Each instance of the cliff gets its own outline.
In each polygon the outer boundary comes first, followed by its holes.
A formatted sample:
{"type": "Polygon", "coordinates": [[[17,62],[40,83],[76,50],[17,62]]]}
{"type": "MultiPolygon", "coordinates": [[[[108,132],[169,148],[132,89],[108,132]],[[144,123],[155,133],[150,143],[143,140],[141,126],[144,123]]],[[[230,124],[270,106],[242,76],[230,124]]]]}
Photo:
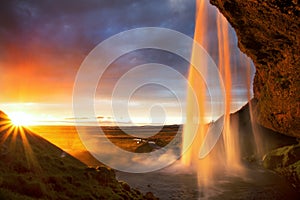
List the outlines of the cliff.
{"type": "Polygon", "coordinates": [[[247,1],[241,0],[209,0],[213,5],[217,6],[221,13],[225,16],[237,33],[239,48],[253,60],[256,68],[256,72],[254,82],[254,96],[258,102],[255,111],[255,115],[257,122],[265,127],[289,136],[300,137],[300,3],[296,0],[251,0],[247,1]]]}

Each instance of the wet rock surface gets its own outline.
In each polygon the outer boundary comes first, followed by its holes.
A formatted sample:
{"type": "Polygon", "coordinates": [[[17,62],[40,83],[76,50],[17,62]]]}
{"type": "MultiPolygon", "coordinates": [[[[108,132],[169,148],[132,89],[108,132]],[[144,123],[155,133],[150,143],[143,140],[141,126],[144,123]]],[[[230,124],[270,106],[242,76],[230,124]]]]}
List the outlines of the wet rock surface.
{"type": "Polygon", "coordinates": [[[299,144],[281,147],[282,148],[275,149],[264,156],[263,163],[264,167],[273,170],[287,178],[288,181],[292,183],[293,187],[295,187],[299,192],[300,188],[300,142],[299,144]]]}

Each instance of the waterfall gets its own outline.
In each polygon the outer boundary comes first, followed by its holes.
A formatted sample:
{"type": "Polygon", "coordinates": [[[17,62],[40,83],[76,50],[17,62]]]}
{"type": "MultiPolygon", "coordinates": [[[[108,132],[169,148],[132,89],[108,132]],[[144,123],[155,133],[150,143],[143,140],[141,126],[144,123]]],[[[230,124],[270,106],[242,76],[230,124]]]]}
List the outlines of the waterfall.
{"type": "MultiPolygon", "coordinates": [[[[210,111],[207,98],[208,89],[202,75],[196,70],[194,66],[190,66],[188,75],[189,87],[187,90],[187,96],[186,121],[183,132],[183,149],[187,149],[183,154],[181,161],[185,165],[197,172],[198,176],[198,183],[201,188],[212,185],[217,175],[225,172],[237,175],[242,175],[243,171],[240,152],[238,132],[238,122],[230,122],[230,114],[232,111],[232,84],[233,74],[232,70],[233,66],[230,43],[232,32],[230,32],[232,29],[226,19],[216,8],[209,4],[209,0],[197,0],[196,5],[196,19],[194,36],[194,40],[209,52],[213,52],[216,56],[216,60],[223,82],[223,88],[225,93],[223,101],[224,105],[223,115],[219,117],[218,121],[222,120],[223,129],[222,134],[217,144],[218,147],[214,149],[204,158],[199,158],[199,150],[205,138],[209,131],[211,125],[218,122],[210,123],[205,119],[210,111]],[[191,132],[196,132],[196,136],[192,139],[191,132]],[[212,28],[216,33],[211,33],[212,28]]],[[[205,56],[200,55],[196,55],[193,47],[191,58],[192,62],[196,59],[200,60],[202,66],[206,68],[207,61],[205,56]]],[[[243,64],[248,72],[250,60],[244,55],[239,61],[239,65],[243,64]]],[[[245,87],[248,91],[245,98],[249,98],[250,84],[248,80],[245,87]]],[[[212,102],[211,106],[215,106],[212,102]]]]}

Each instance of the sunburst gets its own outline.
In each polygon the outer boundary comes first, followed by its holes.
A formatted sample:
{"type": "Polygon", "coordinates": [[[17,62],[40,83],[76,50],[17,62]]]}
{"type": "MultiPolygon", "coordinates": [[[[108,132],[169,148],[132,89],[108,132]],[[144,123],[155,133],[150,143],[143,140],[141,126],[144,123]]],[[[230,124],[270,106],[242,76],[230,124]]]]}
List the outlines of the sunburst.
{"type": "Polygon", "coordinates": [[[11,123],[16,126],[27,126],[32,124],[33,123],[33,119],[32,115],[28,114],[24,112],[19,111],[17,112],[13,112],[9,114],[9,118],[11,119],[11,123]]]}
{"type": "Polygon", "coordinates": [[[2,112],[0,110],[0,146],[1,146],[8,141],[8,148],[10,151],[14,151],[16,147],[17,143],[17,138],[20,138],[22,143],[25,156],[27,161],[28,167],[33,168],[36,172],[40,172],[40,167],[38,162],[31,147],[30,143],[27,137],[33,134],[28,128],[24,127],[32,123],[31,119],[32,119],[30,115],[26,114],[23,112],[15,112],[9,115],[9,117],[2,112]]]}

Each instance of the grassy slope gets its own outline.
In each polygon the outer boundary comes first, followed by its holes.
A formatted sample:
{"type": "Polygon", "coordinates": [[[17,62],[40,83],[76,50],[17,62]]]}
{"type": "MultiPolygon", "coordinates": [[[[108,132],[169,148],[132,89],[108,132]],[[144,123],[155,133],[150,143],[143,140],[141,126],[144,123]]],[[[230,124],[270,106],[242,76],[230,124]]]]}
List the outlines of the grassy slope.
{"type": "Polygon", "coordinates": [[[127,184],[116,180],[114,171],[105,167],[93,168],[89,168],[81,162],[63,151],[59,148],[44,139],[25,129],[19,129],[6,126],[9,122],[4,114],[0,112],[0,199],[141,199],[146,198],[140,192],[131,188],[127,184]]]}

